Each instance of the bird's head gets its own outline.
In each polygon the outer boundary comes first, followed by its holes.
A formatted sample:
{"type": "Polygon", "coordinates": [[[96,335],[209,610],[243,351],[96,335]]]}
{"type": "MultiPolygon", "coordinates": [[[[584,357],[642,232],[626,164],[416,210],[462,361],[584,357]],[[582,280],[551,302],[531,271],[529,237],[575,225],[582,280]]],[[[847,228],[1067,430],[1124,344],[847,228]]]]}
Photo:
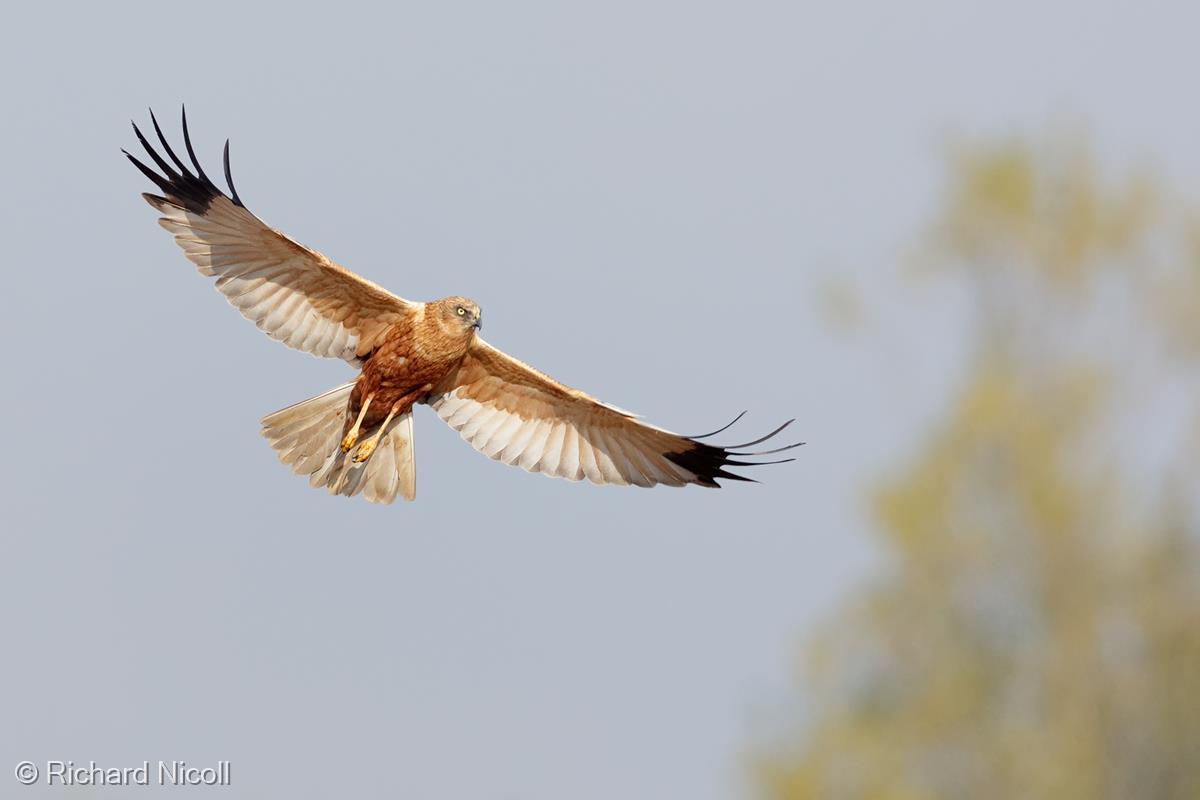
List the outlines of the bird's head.
{"type": "Polygon", "coordinates": [[[458,330],[466,334],[482,328],[481,311],[478,304],[468,298],[459,296],[452,296],[441,300],[436,303],[438,313],[443,326],[450,330],[458,330]]]}

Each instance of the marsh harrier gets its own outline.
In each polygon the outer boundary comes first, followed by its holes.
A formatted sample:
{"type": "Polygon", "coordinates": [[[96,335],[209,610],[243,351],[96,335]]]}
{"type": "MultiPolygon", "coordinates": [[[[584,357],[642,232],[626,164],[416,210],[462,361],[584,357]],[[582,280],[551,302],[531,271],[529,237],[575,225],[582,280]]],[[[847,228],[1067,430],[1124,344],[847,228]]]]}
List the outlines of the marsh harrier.
{"type": "Polygon", "coordinates": [[[412,407],[424,402],[478,451],[496,460],[549,476],[601,484],[718,487],[717,479],[751,480],[726,469],[787,461],[741,461],[791,449],[795,444],[761,452],[744,452],[781,432],[790,422],[744,445],[717,446],[700,441],[731,426],[700,436],[681,436],[643,422],[631,414],[560,383],[485,342],[479,335],[482,317],[478,303],[458,295],[427,303],[408,301],[351,272],[262,222],[243,205],[230,176],[228,140],[223,154],[227,196],[205,175],[194,152],[183,112],[183,137],[190,168],[174,153],[151,112],[153,128],[169,162],[153,148],[134,124],[134,132],[158,171],[122,151],[162,194],[142,194],[187,256],[243,315],[273,339],[316,356],[341,358],[360,370],[356,380],[263,418],[263,433],[286,465],[333,493],[389,504],[398,494],[411,501],[415,495],[412,407]]]}

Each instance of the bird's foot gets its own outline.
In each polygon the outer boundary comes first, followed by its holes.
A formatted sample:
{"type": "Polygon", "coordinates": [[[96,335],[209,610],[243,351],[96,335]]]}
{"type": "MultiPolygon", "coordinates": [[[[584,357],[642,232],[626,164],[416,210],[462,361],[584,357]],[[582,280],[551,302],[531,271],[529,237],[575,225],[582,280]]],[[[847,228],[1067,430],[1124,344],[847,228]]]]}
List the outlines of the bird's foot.
{"type": "Polygon", "coordinates": [[[354,423],[343,439],[340,446],[343,453],[348,453],[358,440],[360,434],[360,430],[374,395],[370,394],[365,399],[354,423]]]}
{"type": "Polygon", "coordinates": [[[375,450],[377,445],[378,437],[374,437],[362,443],[358,448],[353,458],[353,462],[360,463],[365,462],[372,455],[375,450]]]}

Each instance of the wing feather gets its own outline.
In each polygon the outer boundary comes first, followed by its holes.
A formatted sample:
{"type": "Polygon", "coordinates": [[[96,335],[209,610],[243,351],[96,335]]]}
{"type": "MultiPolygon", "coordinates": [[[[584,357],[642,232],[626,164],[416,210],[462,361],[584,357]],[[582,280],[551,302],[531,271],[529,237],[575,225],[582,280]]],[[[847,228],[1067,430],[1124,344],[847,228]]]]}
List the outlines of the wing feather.
{"type": "Polygon", "coordinates": [[[157,168],[157,172],[129,154],[125,154],[163,193],[142,195],[161,215],[159,221],[203,275],[216,278],[216,287],[240,312],[273,339],[317,356],[341,358],[357,366],[374,348],[388,328],[409,316],[418,306],[349,271],[271,227],[246,209],[233,189],[229,173],[227,142],[224,167],[231,195],[224,194],[207,177],[196,162],[184,114],[183,125],[186,148],[196,170],[194,175],[173,152],[154,119],[155,133],[174,166],[161,157],[134,125],[135,134],[157,168]]]}
{"type": "Polygon", "coordinates": [[[502,352],[476,337],[460,365],[432,391],[426,402],[473,447],[489,457],[531,471],[576,481],[586,478],[595,483],[640,486],[697,484],[716,488],[718,479],[751,480],[725,469],[729,466],[753,466],[756,462],[734,461],[730,450],[666,431],[641,421],[633,415],[562,384],[502,352]]]}

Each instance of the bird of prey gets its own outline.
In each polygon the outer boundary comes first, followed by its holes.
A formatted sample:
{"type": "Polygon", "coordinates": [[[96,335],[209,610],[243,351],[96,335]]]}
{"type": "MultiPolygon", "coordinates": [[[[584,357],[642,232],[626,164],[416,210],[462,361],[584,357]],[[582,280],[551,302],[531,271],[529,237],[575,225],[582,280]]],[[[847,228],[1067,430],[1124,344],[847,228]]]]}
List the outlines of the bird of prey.
{"type": "Polygon", "coordinates": [[[181,125],[190,168],[174,153],[151,111],[152,125],[169,163],[149,143],[134,123],[134,132],[158,171],[122,151],[162,193],[141,195],[161,216],[158,220],[197,267],[238,310],[271,338],[315,356],[341,358],[360,370],[356,380],[264,417],[262,432],[285,464],[328,492],[390,504],[398,494],[411,501],[416,496],[412,408],[426,403],[473,447],[490,458],[549,476],[601,484],[718,487],[717,479],[751,480],[726,468],[792,461],[739,461],[788,450],[800,443],[761,452],[744,451],[775,436],[792,421],[753,441],[724,447],[700,441],[732,426],[699,436],[682,436],[645,423],[632,414],[562,384],[485,342],[479,335],[483,318],[478,303],[458,295],[427,303],[408,301],[353,273],[264,223],[246,208],[231,182],[228,139],[223,155],[227,195],[204,173],[194,153],[184,110],[181,125]]]}

